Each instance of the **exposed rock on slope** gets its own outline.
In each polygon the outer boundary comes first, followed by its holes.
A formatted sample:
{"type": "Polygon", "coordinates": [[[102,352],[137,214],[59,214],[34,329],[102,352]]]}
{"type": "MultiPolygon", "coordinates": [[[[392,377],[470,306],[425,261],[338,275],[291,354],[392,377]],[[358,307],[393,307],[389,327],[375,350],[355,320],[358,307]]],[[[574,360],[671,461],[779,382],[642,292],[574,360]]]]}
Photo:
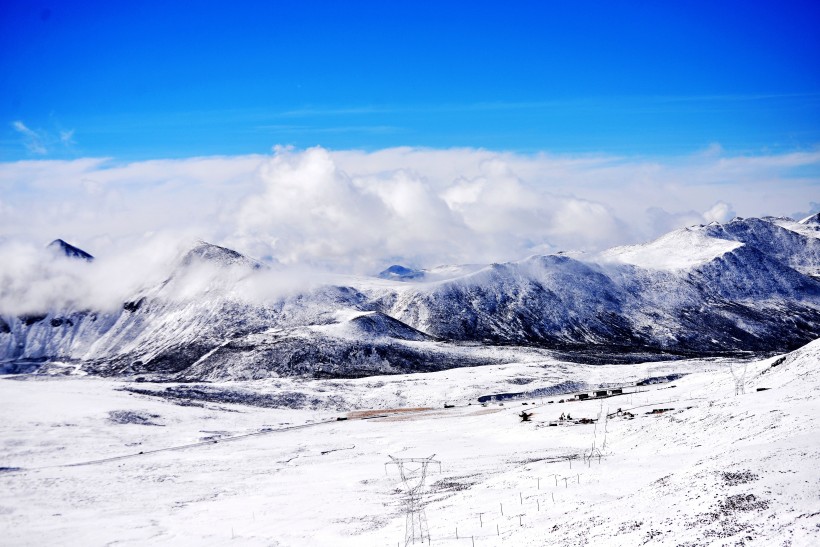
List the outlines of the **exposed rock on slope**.
{"type": "Polygon", "coordinates": [[[63,256],[80,259],[88,261],[93,261],[94,257],[90,254],[83,250],[68,243],[61,239],[56,239],[49,244],[48,248],[63,256]]]}
{"type": "Polygon", "coordinates": [[[518,359],[516,351],[478,352],[479,345],[517,346],[615,354],[660,353],[687,355],[789,351],[820,336],[820,232],[807,230],[812,218],[800,223],[786,219],[741,219],[678,230],[647,244],[615,248],[598,254],[536,256],[517,262],[484,266],[442,267],[431,270],[390,269],[379,278],[346,278],[345,284],[329,284],[270,297],[266,290],[268,268],[232,250],[200,242],[182,256],[163,282],[134,295],[116,311],[62,309],[21,316],[0,315],[0,360],[7,370],[19,370],[14,363],[69,361],[93,373],[177,375],[181,378],[254,378],[275,375],[352,375],[429,370],[518,359]]]}

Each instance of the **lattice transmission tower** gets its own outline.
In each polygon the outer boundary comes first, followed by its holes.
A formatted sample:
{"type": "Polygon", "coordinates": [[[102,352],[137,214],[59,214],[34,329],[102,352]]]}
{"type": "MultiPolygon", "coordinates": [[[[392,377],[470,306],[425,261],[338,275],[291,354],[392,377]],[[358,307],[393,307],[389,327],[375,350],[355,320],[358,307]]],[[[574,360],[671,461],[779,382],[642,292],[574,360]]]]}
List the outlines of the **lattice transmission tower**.
{"type": "Polygon", "coordinates": [[[389,465],[397,465],[404,487],[406,520],[405,547],[417,542],[424,543],[425,539],[429,545],[430,538],[426,515],[422,501],[422,497],[429,464],[438,464],[441,471],[441,462],[433,459],[435,454],[425,458],[397,458],[390,456],[391,461],[385,464],[385,471],[389,465]]]}
{"type": "Polygon", "coordinates": [[[742,372],[736,372],[736,371],[732,363],[729,364],[731,374],[733,377],[735,385],[735,395],[741,395],[745,394],[745,381],[748,363],[744,363],[742,368],[742,372]]]}

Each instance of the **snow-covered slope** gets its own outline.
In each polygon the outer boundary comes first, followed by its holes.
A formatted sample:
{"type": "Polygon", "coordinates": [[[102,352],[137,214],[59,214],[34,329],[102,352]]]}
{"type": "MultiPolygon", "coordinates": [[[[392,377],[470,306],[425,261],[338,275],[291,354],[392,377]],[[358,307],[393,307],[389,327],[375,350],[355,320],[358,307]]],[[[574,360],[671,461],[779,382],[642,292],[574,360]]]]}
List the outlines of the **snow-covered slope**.
{"type": "Polygon", "coordinates": [[[809,224],[801,223],[791,224],[791,228],[784,227],[777,223],[753,218],[743,219],[739,218],[725,224],[714,224],[707,226],[704,230],[706,235],[710,237],[739,242],[756,249],[770,258],[780,261],[805,274],[816,276],[820,275],[820,239],[808,231],[800,228],[806,228],[809,224]]]}
{"type": "Polygon", "coordinates": [[[387,279],[348,277],[296,291],[268,292],[265,266],[230,249],[199,242],[181,257],[163,282],[136,293],[117,310],[59,309],[26,316],[0,315],[0,366],[9,372],[33,367],[40,362],[74,362],[90,373],[179,375],[185,378],[253,378],[282,375],[352,375],[436,369],[514,360],[520,351],[503,351],[498,361],[464,351],[464,344],[523,346],[609,356],[661,352],[677,356],[788,351],[820,336],[820,239],[791,228],[781,219],[738,219],[678,230],[647,244],[611,249],[600,254],[535,256],[518,262],[480,266],[450,266],[417,271],[394,268],[387,279]]]}
{"type": "Polygon", "coordinates": [[[722,350],[768,351],[772,348],[792,349],[820,334],[820,283],[807,273],[816,269],[820,242],[756,219],[679,230],[646,245],[616,248],[599,255],[572,257],[559,255],[533,257],[517,263],[495,265],[459,278],[438,283],[410,285],[388,296],[389,314],[426,332],[448,339],[533,344],[572,348],[593,346],[628,349],[651,348],[684,352],[718,352],[722,350]]]}
{"type": "Polygon", "coordinates": [[[805,218],[799,221],[789,218],[767,218],[765,219],[779,226],[810,238],[820,238],[820,213],[816,213],[805,218]]]}
{"type": "Polygon", "coordinates": [[[820,455],[819,340],[790,354],[759,360],[696,360],[611,366],[586,366],[552,360],[414,374],[331,380],[273,379],[250,382],[153,383],[89,377],[0,378],[0,404],[6,411],[0,425],[0,527],[6,545],[209,545],[387,547],[406,544],[407,490],[391,458],[436,458],[414,503],[424,514],[431,545],[492,547],[604,545],[608,547],[665,546],[814,547],[820,541],[820,501],[815,463],[820,455]],[[621,386],[623,395],[575,401],[572,391],[621,386]],[[517,399],[479,404],[478,395],[516,390],[542,393],[517,399]],[[641,378],[673,376],[675,381],[646,384],[641,378]],[[742,378],[745,393],[737,392],[731,371],[742,378]],[[519,418],[522,409],[532,413],[527,423],[519,418]]]}
{"type": "Polygon", "coordinates": [[[709,236],[703,230],[697,229],[685,228],[670,233],[648,244],[618,247],[605,251],[599,255],[599,260],[604,263],[610,262],[633,265],[650,270],[682,270],[702,265],[723,255],[739,247],[742,243],[735,241],[728,241],[709,236]]]}

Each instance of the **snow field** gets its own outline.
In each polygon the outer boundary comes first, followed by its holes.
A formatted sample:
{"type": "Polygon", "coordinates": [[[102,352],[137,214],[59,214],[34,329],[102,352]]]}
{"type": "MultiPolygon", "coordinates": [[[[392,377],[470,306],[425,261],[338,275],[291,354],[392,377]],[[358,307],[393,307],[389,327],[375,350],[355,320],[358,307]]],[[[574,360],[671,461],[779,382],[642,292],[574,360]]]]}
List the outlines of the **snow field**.
{"type": "MultiPolygon", "coordinates": [[[[306,383],[316,394],[339,393],[351,408],[435,407],[429,411],[338,421],[339,409],[276,409],[207,402],[185,407],[166,399],[120,391],[125,382],[92,378],[60,378],[26,381],[0,379],[0,407],[5,418],[0,426],[0,467],[22,469],[0,472],[0,529],[7,545],[191,544],[381,546],[404,545],[405,519],[401,480],[387,457],[435,457],[443,465],[430,468],[423,497],[432,545],[792,545],[816,545],[820,536],[820,479],[814,465],[820,455],[818,381],[819,341],[781,359],[772,358],[748,364],[745,394],[735,396],[735,383],[722,360],[595,367],[557,363],[491,366],[415,375],[306,383]],[[521,391],[572,379],[591,385],[628,382],[677,370],[691,373],[670,383],[647,386],[644,391],[606,399],[558,404],[563,395],[487,406],[475,404],[476,394],[521,391]],[[566,411],[576,420],[618,410],[633,412],[634,420],[617,415],[596,424],[548,425],[566,411]],[[594,442],[603,457],[583,461],[594,442]],[[535,411],[531,422],[522,423],[517,415],[522,410],[535,411]],[[83,465],[69,465],[116,456],[126,458],[83,465]],[[151,450],[202,443],[178,450],[151,450]],[[659,414],[646,414],[657,408],[675,409],[659,414]],[[261,434],[229,440],[230,435],[261,434]],[[443,402],[459,404],[444,410],[443,402]]],[[[259,390],[298,389],[298,382],[282,381],[230,383],[259,390]]]]}

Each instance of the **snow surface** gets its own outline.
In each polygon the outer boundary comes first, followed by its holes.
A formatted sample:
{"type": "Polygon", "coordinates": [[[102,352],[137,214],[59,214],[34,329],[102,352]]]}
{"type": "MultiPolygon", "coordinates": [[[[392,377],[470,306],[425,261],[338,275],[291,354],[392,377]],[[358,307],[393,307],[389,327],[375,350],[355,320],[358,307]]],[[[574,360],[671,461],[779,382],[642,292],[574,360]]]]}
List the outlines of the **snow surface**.
{"type": "Polygon", "coordinates": [[[633,265],[643,268],[657,270],[682,270],[704,264],[741,246],[740,242],[713,238],[696,229],[684,228],[669,233],[649,243],[645,244],[616,247],[598,254],[597,259],[604,263],[612,262],[633,265]]]}
{"type": "Polygon", "coordinates": [[[783,218],[773,219],[772,222],[777,225],[807,237],[820,238],[820,223],[818,223],[818,213],[798,221],[788,218],[783,218]]]}
{"type": "Polygon", "coordinates": [[[0,378],[0,528],[5,545],[207,545],[382,546],[405,545],[405,520],[401,482],[388,457],[435,457],[443,466],[431,468],[423,500],[433,545],[608,545],[775,545],[808,546],[820,543],[820,479],[815,466],[820,454],[820,339],[788,355],[744,363],[725,360],[699,360],[596,367],[549,361],[458,369],[434,373],[346,380],[305,381],[292,378],[201,384],[151,384],[88,377],[27,375],[0,378]],[[663,377],[676,373],[687,374],[671,382],[626,388],[628,394],[604,399],[558,403],[566,393],[478,405],[477,396],[563,386],[629,385],[648,377],[663,377]],[[281,396],[281,404],[264,406],[158,396],[170,389],[281,396]],[[551,423],[566,411],[576,418],[600,419],[596,424],[551,423]],[[740,377],[745,369],[745,394],[736,395],[731,368],[740,377]],[[602,455],[585,462],[583,456],[594,445],[602,455]],[[535,412],[530,423],[518,420],[521,409],[535,412]],[[429,410],[390,412],[397,407],[429,410]],[[293,393],[307,395],[297,405],[293,393]]]}

